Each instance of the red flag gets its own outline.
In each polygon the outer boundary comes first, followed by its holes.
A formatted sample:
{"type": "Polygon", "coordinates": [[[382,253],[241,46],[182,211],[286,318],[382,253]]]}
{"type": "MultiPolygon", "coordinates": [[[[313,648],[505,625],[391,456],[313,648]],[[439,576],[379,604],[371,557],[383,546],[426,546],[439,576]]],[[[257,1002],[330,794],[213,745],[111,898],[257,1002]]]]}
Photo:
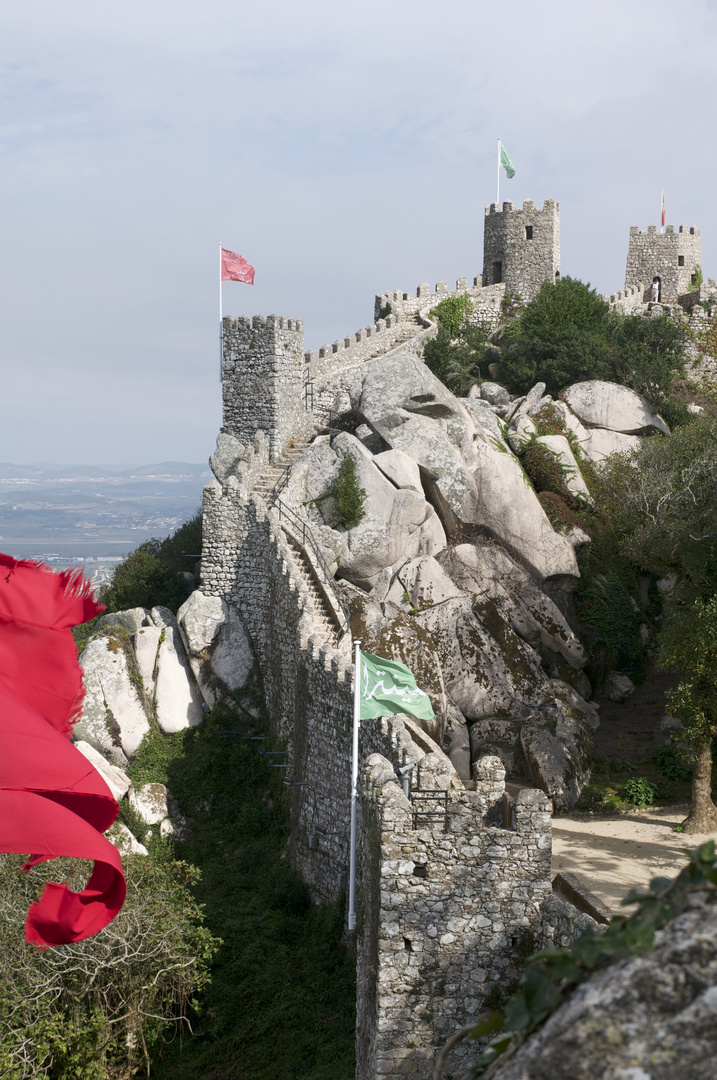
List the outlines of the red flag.
{"type": "Polygon", "coordinates": [[[70,627],[98,615],[103,609],[91,596],[91,588],[79,572],[54,573],[42,565],[0,555],[0,851],[30,854],[25,868],[58,856],[94,859],[95,866],[85,889],[77,894],[62,884],[48,883],[39,900],[31,905],[25,922],[26,940],[41,947],[81,940],[98,932],[113,919],[123,905],[126,889],[118,851],[102,834],[117,817],[118,807],[102,777],[68,740],[72,724],[79,714],[83,695],[81,675],[70,627]]]}
{"type": "Polygon", "coordinates": [[[244,282],[250,284],[254,284],[255,269],[247,261],[243,256],[228,250],[221,247],[221,281],[230,280],[244,282]]]}
{"type": "Polygon", "coordinates": [[[666,222],[666,215],[664,199],[664,194],[662,195],[661,218],[661,224],[664,229],[666,222]]]}

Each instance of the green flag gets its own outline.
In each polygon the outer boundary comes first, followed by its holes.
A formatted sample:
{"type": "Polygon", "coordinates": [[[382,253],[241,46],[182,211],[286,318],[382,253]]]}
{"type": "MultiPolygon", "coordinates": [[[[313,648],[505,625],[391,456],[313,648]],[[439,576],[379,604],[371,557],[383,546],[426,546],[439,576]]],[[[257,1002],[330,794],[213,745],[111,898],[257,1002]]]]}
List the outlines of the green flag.
{"type": "Polygon", "coordinates": [[[420,719],[430,719],[434,717],[434,712],[427,694],[416,686],[414,677],[406,666],[399,662],[384,659],[361,651],[360,656],[360,719],[368,719],[377,717],[390,713],[405,713],[420,719]]]}
{"type": "Polygon", "coordinates": [[[501,142],[500,157],[500,164],[504,167],[508,178],[513,178],[516,171],[510,158],[501,142]]]}

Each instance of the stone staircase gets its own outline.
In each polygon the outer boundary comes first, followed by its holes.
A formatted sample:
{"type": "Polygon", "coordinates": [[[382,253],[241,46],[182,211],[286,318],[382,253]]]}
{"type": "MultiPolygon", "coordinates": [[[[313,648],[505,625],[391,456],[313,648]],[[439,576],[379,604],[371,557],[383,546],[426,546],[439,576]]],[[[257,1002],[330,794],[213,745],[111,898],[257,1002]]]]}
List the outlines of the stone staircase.
{"type": "Polygon", "coordinates": [[[400,331],[392,347],[394,349],[415,337],[419,333],[424,329],[421,319],[418,315],[412,315],[403,317],[400,324],[400,331]]]}
{"type": "Polygon", "coordinates": [[[280,459],[274,464],[270,464],[263,470],[253,488],[253,492],[259,495],[268,502],[272,491],[277,482],[288,467],[295,462],[309,445],[309,441],[305,440],[295,446],[285,449],[280,459]]]}
{"type": "MultiPolygon", "coordinates": [[[[294,534],[289,523],[284,526],[285,535],[294,558],[295,564],[313,602],[316,634],[326,642],[336,646],[339,630],[333,610],[317,581],[317,573],[305,549],[294,534]]],[[[296,461],[308,446],[310,439],[286,449],[278,461],[265,467],[253,488],[253,492],[261,497],[269,504],[273,489],[288,467],[296,461]]]]}

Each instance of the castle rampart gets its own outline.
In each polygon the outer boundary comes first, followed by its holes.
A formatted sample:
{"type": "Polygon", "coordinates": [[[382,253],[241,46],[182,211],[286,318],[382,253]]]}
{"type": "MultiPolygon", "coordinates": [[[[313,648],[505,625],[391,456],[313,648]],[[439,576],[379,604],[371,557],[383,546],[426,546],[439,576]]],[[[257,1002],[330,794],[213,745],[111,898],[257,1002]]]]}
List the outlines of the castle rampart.
{"type": "Polygon", "coordinates": [[[667,225],[664,234],[654,224],[644,232],[637,226],[631,226],[625,280],[625,289],[645,284],[644,301],[651,300],[651,284],[655,277],[659,278],[660,287],[659,300],[664,303],[677,304],[683,295],[691,291],[695,284],[694,276],[698,267],[701,267],[701,245],[699,229],[682,224],[677,231],[673,225],[667,225]]]}
{"type": "Polygon", "coordinates": [[[525,302],[533,298],[544,281],[554,282],[560,277],[560,241],[559,204],[553,199],[545,199],[542,210],[536,207],[532,200],[525,200],[521,209],[515,209],[512,201],[506,201],[500,206],[495,203],[486,208],[484,226],[484,262],[482,280],[485,285],[504,284],[507,291],[520,295],[525,302]]]}

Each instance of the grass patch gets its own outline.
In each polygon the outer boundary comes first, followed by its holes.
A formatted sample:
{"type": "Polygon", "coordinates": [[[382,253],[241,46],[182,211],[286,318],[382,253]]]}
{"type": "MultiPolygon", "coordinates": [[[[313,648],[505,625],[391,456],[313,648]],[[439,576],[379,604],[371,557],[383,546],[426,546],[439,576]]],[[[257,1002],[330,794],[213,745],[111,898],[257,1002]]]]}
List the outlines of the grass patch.
{"type": "Polygon", "coordinates": [[[307,888],[292,871],[287,854],[289,789],[282,784],[282,770],[269,769],[246,733],[269,734],[265,719],[254,719],[246,707],[263,708],[259,695],[251,692],[238,695],[235,705],[217,704],[200,727],[183,732],[182,751],[164,763],[168,786],[189,824],[190,840],[174,844],[178,854],[201,868],[202,879],[194,888],[196,899],[205,906],[206,926],[224,942],[212,964],[212,981],[193,1026],[194,1032],[155,1052],[151,1076],[170,1080],[352,1080],[354,1073],[355,959],[342,943],[343,904],[321,908],[312,903],[307,888]]]}

